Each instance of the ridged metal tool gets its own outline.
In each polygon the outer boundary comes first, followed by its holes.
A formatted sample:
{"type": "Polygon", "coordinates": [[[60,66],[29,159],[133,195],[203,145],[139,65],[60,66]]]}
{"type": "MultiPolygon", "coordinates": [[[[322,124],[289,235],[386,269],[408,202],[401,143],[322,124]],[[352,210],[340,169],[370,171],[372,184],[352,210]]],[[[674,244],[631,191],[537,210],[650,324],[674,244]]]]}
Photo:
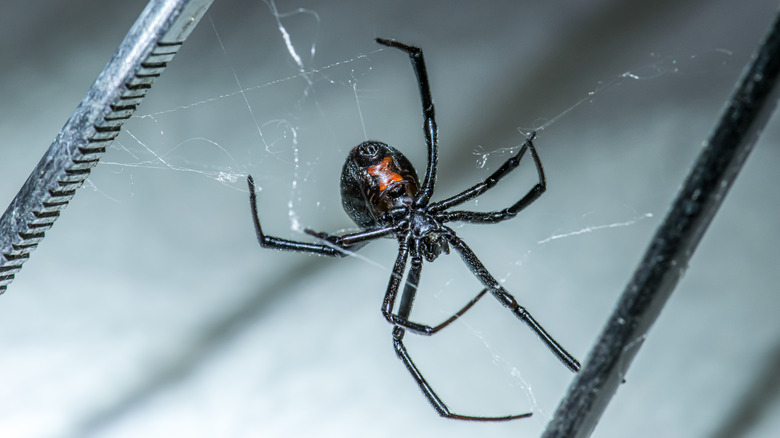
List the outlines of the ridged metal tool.
{"type": "Polygon", "coordinates": [[[17,194],[0,219],[0,295],[4,291],[56,220],[121,130],[122,124],[131,117],[151,87],[153,82],[164,70],[214,0],[151,0],[106,66],[17,194]]]}

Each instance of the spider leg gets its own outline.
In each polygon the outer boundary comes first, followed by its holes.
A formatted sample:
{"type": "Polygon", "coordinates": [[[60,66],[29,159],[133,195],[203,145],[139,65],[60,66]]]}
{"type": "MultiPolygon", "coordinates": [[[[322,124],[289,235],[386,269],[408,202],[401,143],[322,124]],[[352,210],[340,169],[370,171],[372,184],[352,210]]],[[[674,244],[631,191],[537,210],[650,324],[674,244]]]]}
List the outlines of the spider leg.
{"type": "Polygon", "coordinates": [[[442,329],[446,327],[459,318],[467,311],[490,290],[486,288],[479,293],[471,300],[461,309],[449,318],[443,322],[433,328],[431,334],[434,334],[442,329]]]}
{"type": "Polygon", "coordinates": [[[499,302],[509,309],[535,333],[561,362],[574,373],[580,370],[580,363],[557,342],[535,319],[525,308],[521,306],[511,294],[499,284],[473,252],[451,229],[444,227],[448,232],[443,235],[460,255],[471,271],[490,291],[499,302]]]}
{"type": "Polygon", "coordinates": [[[395,352],[412,376],[429,402],[439,415],[446,418],[474,421],[505,421],[522,418],[530,417],[533,413],[527,413],[515,415],[496,417],[469,416],[452,413],[426,380],[411,358],[403,343],[403,337],[405,333],[403,328],[396,326],[393,331],[393,340],[395,352]]]}
{"type": "Polygon", "coordinates": [[[512,218],[542,195],[546,189],[546,179],[541,161],[533,144],[535,132],[532,132],[525,141],[519,151],[511,157],[497,170],[482,182],[454,196],[431,205],[430,210],[437,212],[437,218],[443,221],[462,221],[474,223],[493,223],[512,218]],[[465,211],[443,212],[447,209],[477,197],[496,185],[502,178],[518,167],[526,151],[530,153],[538,173],[538,182],[517,202],[511,206],[502,210],[490,212],[475,212],[465,211]]]}
{"type": "Polygon", "coordinates": [[[432,334],[432,327],[410,321],[407,319],[411,311],[422,266],[422,258],[417,254],[413,255],[398,314],[393,313],[398,290],[406,268],[406,264],[409,257],[409,236],[402,236],[399,240],[399,249],[397,258],[392,271],[382,306],[382,312],[387,321],[395,326],[402,327],[418,334],[428,335],[432,334]]]}
{"type": "Polygon", "coordinates": [[[374,239],[391,234],[395,231],[395,227],[385,227],[383,228],[344,235],[342,236],[334,235],[324,232],[319,232],[306,228],[304,232],[319,239],[324,240],[340,248],[354,252],[358,250],[374,239]]]}
{"type": "Polygon", "coordinates": [[[489,289],[484,289],[457,312],[443,322],[435,326],[431,326],[411,321],[409,319],[416,294],[422,267],[422,257],[417,254],[413,254],[397,315],[393,313],[398,289],[403,276],[409,251],[407,244],[401,244],[399,248],[399,254],[394,267],[383,303],[382,312],[386,319],[393,325],[407,329],[417,334],[430,336],[445,328],[460,317],[487,293],[489,289]]]}
{"type": "Polygon", "coordinates": [[[404,51],[409,55],[417,80],[421,97],[422,108],[424,119],[423,125],[428,151],[428,159],[426,171],[422,186],[415,198],[414,206],[423,207],[427,205],[433,193],[436,179],[437,167],[437,153],[438,149],[437,130],[433,100],[431,95],[426,66],[422,50],[416,47],[408,45],[392,40],[377,38],[377,43],[404,51]]]}
{"type": "MultiPolygon", "coordinates": [[[[284,239],[264,234],[260,223],[257,205],[257,197],[252,176],[250,174],[247,179],[250,197],[250,205],[257,238],[259,243],[262,247],[282,250],[303,252],[324,255],[342,257],[347,255],[349,246],[353,244],[367,241],[374,238],[380,237],[382,234],[375,231],[359,233],[345,236],[342,238],[334,236],[333,241],[326,239],[333,245],[315,244],[284,239]],[[348,237],[346,242],[343,240],[348,237]]],[[[382,230],[388,233],[392,232],[392,229],[388,230],[382,230]]]]}

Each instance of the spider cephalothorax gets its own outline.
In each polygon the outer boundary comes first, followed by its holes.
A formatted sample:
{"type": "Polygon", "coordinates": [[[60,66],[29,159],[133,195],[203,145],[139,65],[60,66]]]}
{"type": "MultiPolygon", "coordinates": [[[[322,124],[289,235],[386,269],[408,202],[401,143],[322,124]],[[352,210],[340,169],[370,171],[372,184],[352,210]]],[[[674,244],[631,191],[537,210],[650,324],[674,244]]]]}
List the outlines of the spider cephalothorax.
{"type": "Polygon", "coordinates": [[[332,256],[346,256],[372,240],[382,237],[396,237],[399,247],[382,305],[382,314],[393,327],[393,341],[396,352],[434,409],[442,416],[456,419],[480,421],[500,421],[528,417],[531,413],[490,417],[454,414],[428,383],[412,360],[402,340],[407,330],[419,335],[433,335],[460,317],[488,292],[533,330],[562,363],[575,373],[581,367],[576,359],[560,346],[531,315],[489,272],[469,247],[445,223],[455,221],[470,223],[496,223],[513,217],[538,198],[547,188],[542,165],[533,143],[535,133],[530,133],[518,151],[483,181],[445,200],[430,203],[436,180],[438,145],[434,110],[422,50],[391,40],[377,39],[378,43],[404,51],[409,55],[417,78],[421,96],[428,158],[424,181],[420,184],[413,166],[406,157],[393,147],[377,141],[366,141],[352,149],[343,168],[341,179],[342,204],[348,215],[363,229],[358,232],[339,236],[305,229],[306,233],[326,241],[322,243],[310,243],[290,240],[265,235],[260,224],[253,179],[248,177],[251,207],[256,234],[261,247],[332,256]],[[441,255],[449,253],[451,249],[458,253],[468,268],[485,287],[459,311],[438,325],[432,326],[410,320],[424,260],[431,262],[441,255]],[[508,207],[497,211],[480,212],[449,210],[483,194],[519,165],[526,152],[531,156],[538,174],[538,182],[520,199],[508,207]],[[404,283],[398,307],[396,303],[402,279],[404,283]]]}

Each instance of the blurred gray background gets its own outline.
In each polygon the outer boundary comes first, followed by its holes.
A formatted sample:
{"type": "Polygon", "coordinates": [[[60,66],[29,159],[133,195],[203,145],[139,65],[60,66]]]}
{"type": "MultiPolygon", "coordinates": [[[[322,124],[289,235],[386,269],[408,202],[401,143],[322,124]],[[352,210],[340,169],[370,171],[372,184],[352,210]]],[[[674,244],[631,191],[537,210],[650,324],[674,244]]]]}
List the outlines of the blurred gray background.
{"type": "MultiPolygon", "coordinates": [[[[583,361],[754,49],[777,10],[776,1],[660,1],[350,2],[276,1],[275,8],[261,1],[217,0],[111,148],[0,301],[0,437],[242,437],[539,436],[572,377],[527,329],[488,297],[455,325],[430,340],[407,335],[409,350],[453,411],[489,416],[534,411],[533,418],[501,424],[477,424],[439,419],[393,353],[389,327],[379,310],[397,245],[387,238],[341,260],[260,249],[255,239],[249,212],[245,176],[253,173],[259,187],[261,218],[268,234],[308,241],[302,227],[332,232],[355,230],[339,204],[338,175],[348,150],[367,138],[382,139],[405,152],[421,172],[425,164],[419,97],[407,56],[374,43],[374,37],[391,37],[424,48],[440,127],[439,200],[481,180],[504,161],[531,129],[543,127],[536,141],[548,176],[548,193],[514,220],[497,225],[456,228],[487,266],[566,348],[583,361]],[[287,32],[299,64],[283,39],[287,32]]],[[[779,126],[774,116],[597,429],[597,437],[773,437],[780,431],[780,346],[777,177],[779,126]]],[[[0,204],[5,208],[118,45],[147,2],[12,0],[0,5],[0,204]]],[[[449,256],[426,265],[414,318],[433,323],[444,319],[480,289],[457,257],[449,256]]],[[[533,185],[534,169],[527,162],[498,187],[468,208],[488,210],[507,206],[533,185]]]]}

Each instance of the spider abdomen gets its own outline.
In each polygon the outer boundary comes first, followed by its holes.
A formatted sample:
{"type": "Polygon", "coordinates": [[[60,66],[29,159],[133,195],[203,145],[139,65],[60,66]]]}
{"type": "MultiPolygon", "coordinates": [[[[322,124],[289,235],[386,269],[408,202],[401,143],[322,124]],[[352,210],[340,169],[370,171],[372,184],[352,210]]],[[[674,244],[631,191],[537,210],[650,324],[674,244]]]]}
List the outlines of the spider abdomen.
{"type": "Polygon", "coordinates": [[[418,179],[415,170],[407,158],[396,149],[384,143],[376,141],[366,141],[352,149],[343,167],[341,178],[341,187],[342,205],[349,216],[360,226],[365,229],[386,225],[386,214],[392,209],[411,205],[419,189],[418,179]]]}

